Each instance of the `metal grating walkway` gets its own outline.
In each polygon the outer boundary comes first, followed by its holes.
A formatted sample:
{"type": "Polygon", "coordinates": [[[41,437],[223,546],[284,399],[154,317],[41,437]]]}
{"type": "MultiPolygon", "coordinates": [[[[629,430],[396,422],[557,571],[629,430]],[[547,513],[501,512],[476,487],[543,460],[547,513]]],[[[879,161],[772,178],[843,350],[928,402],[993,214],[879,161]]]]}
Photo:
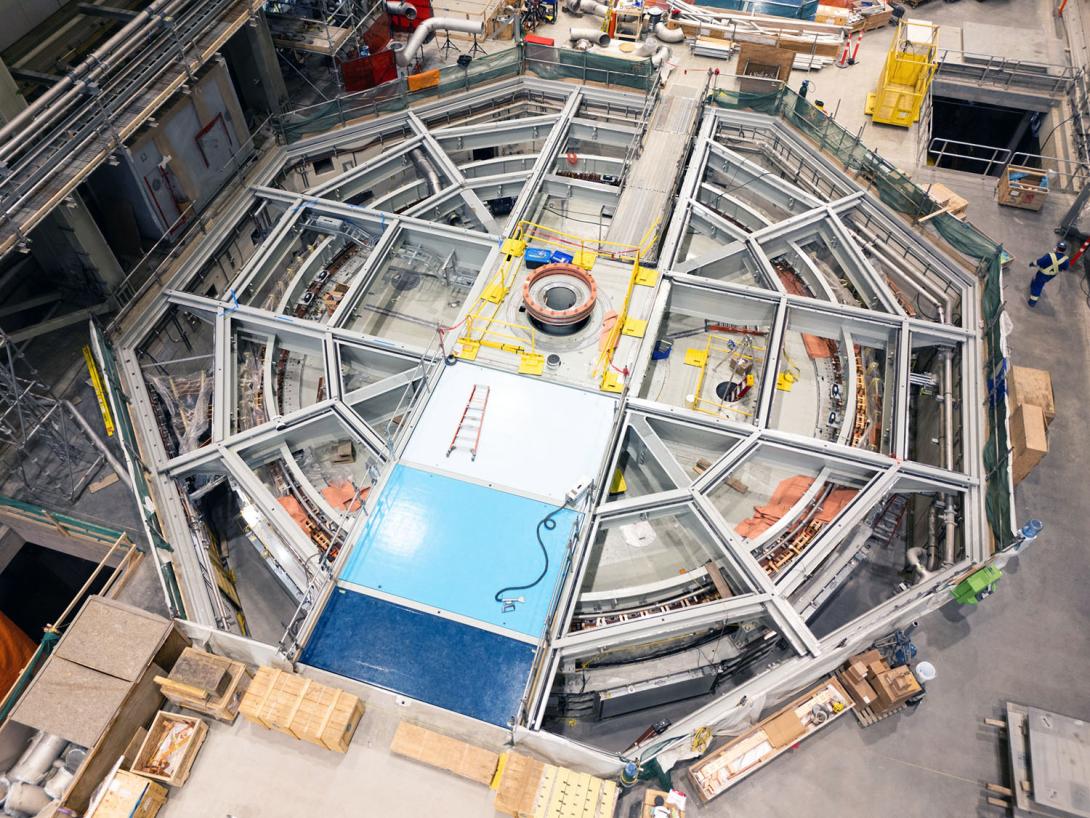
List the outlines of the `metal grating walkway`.
{"type": "Polygon", "coordinates": [[[684,165],[688,143],[687,136],[695,126],[701,109],[700,89],[681,87],[661,96],[649,124],[640,156],[633,164],[618,201],[618,205],[606,237],[608,241],[630,245],[638,245],[656,219],[665,215],[678,177],[684,165]]]}

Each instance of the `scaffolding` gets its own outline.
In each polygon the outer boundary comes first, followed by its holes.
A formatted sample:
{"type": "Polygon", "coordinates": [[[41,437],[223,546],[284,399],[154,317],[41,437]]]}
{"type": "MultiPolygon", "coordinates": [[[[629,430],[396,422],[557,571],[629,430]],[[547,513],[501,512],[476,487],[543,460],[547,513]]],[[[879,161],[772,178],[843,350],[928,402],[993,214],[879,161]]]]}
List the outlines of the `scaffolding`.
{"type": "Polygon", "coordinates": [[[90,429],[84,427],[85,422],[70,402],[58,399],[8,336],[0,329],[0,445],[4,451],[4,477],[22,482],[27,497],[52,502],[74,503],[105,460],[92,441],[90,429]]]}

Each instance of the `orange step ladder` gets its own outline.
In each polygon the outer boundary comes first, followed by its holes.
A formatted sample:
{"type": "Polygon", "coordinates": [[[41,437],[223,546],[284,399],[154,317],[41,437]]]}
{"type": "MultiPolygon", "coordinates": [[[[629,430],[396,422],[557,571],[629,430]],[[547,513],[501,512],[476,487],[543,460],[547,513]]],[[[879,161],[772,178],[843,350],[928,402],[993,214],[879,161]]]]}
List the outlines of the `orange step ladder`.
{"type": "Polygon", "coordinates": [[[474,461],[477,455],[478,448],[490,391],[490,386],[477,384],[474,385],[445,456],[449,457],[456,447],[460,444],[464,446],[468,445],[468,437],[472,436],[471,456],[474,461]]]}

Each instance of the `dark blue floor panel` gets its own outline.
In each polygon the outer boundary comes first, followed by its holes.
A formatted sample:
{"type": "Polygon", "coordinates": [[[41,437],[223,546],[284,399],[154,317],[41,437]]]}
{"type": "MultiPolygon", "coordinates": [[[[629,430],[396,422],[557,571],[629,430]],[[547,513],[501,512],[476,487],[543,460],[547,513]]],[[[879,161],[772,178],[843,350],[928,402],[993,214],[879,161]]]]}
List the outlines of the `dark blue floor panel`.
{"type": "Polygon", "coordinates": [[[534,660],[535,646],[453,621],[340,588],[333,592],[300,659],[305,663],[344,676],[375,685],[505,728],[516,713],[534,660]]]}

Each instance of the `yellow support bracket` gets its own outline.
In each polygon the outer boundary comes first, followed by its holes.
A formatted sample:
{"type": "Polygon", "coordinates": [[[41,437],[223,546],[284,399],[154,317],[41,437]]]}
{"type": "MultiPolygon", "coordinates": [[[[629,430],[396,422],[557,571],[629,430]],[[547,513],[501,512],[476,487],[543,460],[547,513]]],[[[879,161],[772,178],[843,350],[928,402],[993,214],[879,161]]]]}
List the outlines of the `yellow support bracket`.
{"type": "Polygon", "coordinates": [[[526,250],[527,242],[524,240],[512,238],[506,238],[501,245],[501,253],[508,256],[517,257],[523,256],[526,250]]]}
{"type": "Polygon", "coordinates": [[[600,387],[601,391],[612,393],[621,393],[623,390],[623,382],[616,372],[611,370],[607,370],[602,379],[600,387]]]}
{"type": "Polygon", "coordinates": [[[574,254],[573,260],[573,264],[589,272],[593,267],[597,258],[597,253],[593,251],[585,249],[581,249],[574,254]]]}
{"type": "Polygon", "coordinates": [[[645,320],[627,317],[624,322],[622,329],[622,335],[639,338],[643,337],[646,331],[647,321],[645,320]]]}
{"type": "Polygon", "coordinates": [[[702,367],[706,366],[708,357],[708,351],[694,348],[689,348],[685,354],[684,363],[691,366],[702,367]]]}
{"type": "Polygon", "coordinates": [[[509,753],[502,753],[499,757],[498,763],[492,779],[490,783],[490,789],[495,790],[499,789],[509,757],[509,753]]]}
{"type": "Polygon", "coordinates": [[[481,299],[490,303],[499,304],[503,302],[509,290],[503,283],[502,280],[495,280],[486,287],[481,295],[481,299]]]}
{"type": "Polygon", "coordinates": [[[637,261],[635,276],[635,284],[648,287],[654,287],[657,283],[658,279],[658,275],[656,271],[639,265],[637,261]]]}
{"type": "Polygon", "coordinates": [[[467,338],[462,338],[455,349],[454,356],[462,360],[471,361],[476,359],[480,349],[480,342],[467,338]]]}
{"type": "Polygon", "coordinates": [[[519,374],[540,375],[544,372],[545,357],[542,353],[522,352],[519,357],[519,366],[518,370],[519,374]]]}

